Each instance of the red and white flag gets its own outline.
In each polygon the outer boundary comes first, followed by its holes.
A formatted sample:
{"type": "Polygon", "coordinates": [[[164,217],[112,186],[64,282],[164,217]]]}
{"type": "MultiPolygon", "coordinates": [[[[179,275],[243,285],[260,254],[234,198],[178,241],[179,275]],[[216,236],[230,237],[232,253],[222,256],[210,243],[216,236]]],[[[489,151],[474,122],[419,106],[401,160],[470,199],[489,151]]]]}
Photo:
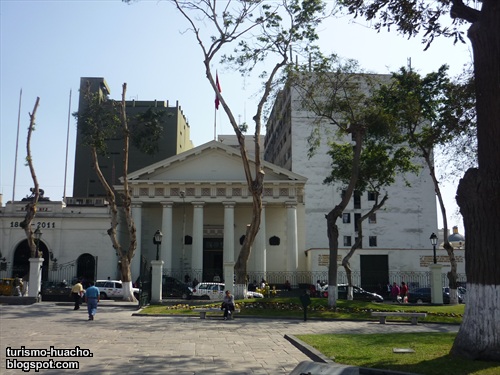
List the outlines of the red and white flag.
{"type": "MultiPolygon", "coordinates": [[[[219,92],[221,92],[221,89],[218,76],[218,74],[216,71],[216,86],[219,92]]],[[[218,110],[220,103],[220,101],[216,93],[215,102],[215,106],[216,110],[218,110]]]]}

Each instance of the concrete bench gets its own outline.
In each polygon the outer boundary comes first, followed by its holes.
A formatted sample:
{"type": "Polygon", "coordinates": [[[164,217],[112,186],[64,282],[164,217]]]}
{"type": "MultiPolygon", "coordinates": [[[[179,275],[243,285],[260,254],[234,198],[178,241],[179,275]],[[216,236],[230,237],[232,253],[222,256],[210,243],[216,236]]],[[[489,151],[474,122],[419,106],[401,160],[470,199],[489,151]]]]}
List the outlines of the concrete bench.
{"type": "MultiPolygon", "coordinates": [[[[222,310],[219,308],[196,308],[192,310],[200,313],[200,319],[206,319],[206,313],[209,312],[217,312],[223,314],[223,310],[222,310]]],[[[235,313],[239,313],[240,311],[240,309],[235,309],[235,310],[231,312],[229,320],[230,319],[232,319],[232,317],[235,313]]]]}
{"type": "Polygon", "coordinates": [[[425,313],[403,312],[372,312],[371,315],[375,317],[379,317],[379,320],[380,324],[385,324],[387,315],[388,316],[401,317],[407,317],[411,318],[411,324],[413,325],[417,325],[418,323],[418,318],[425,318],[427,314],[425,313]]]}

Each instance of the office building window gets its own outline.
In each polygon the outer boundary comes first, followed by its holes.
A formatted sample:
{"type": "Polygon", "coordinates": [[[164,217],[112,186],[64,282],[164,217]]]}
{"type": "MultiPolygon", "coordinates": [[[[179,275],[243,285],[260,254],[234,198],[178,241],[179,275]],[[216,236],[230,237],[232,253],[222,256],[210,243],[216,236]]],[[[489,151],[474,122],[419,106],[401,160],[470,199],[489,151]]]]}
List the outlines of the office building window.
{"type": "Polygon", "coordinates": [[[350,213],[343,213],[343,223],[349,223],[351,222],[350,217],[350,213]]]}
{"type": "Polygon", "coordinates": [[[361,218],[361,214],[359,213],[355,213],[354,216],[354,228],[355,232],[358,232],[359,231],[358,222],[361,218]]]}
{"type": "Polygon", "coordinates": [[[354,191],[354,208],[357,209],[361,209],[361,195],[359,191],[354,191]]]}
{"type": "Polygon", "coordinates": [[[352,246],[351,240],[351,236],[344,236],[344,246],[347,246],[345,247],[350,246],[348,247],[352,246]]]}
{"type": "Polygon", "coordinates": [[[369,246],[372,247],[376,247],[377,245],[377,237],[375,236],[369,236],[369,246]]]}

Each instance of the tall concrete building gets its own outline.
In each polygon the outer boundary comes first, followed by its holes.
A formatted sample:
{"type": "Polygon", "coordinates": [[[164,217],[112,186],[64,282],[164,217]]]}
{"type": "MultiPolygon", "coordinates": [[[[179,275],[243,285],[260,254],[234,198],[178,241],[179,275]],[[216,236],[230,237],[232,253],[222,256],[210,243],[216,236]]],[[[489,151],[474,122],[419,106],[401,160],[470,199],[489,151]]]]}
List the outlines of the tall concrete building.
{"type": "MultiPolygon", "coordinates": [[[[150,109],[156,109],[164,112],[161,121],[163,131],[160,137],[158,151],[151,155],[142,153],[131,141],[129,155],[129,173],[193,148],[190,138],[190,127],[178,103],[174,106],[169,106],[169,101],[126,101],[127,116],[130,120],[139,114],[144,113],[150,109]]],[[[105,192],[93,168],[91,154],[88,146],[83,145],[82,133],[78,129],[76,144],[73,197],[100,197],[105,196],[105,192]]],[[[115,138],[107,139],[108,155],[99,157],[100,167],[107,180],[113,185],[119,183],[119,179],[123,174],[123,137],[119,129],[115,138]]],[[[110,90],[104,78],[88,77],[82,77],[80,83],[79,114],[83,111],[86,106],[85,95],[87,88],[89,84],[91,92],[97,92],[105,100],[110,94],[110,90]]]]}
{"type": "MultiPolygon", "coordinates": [[[[432,260],[432,256],[429,236],[433,233],[437,233],[437,212],[434,188],[428,169],[422,161],[423,168],[418,175],[405,175],[411,184],[411,188],[406,186],[401,175],[397,178],[397,182],[387,189],[389,198],[384,207],[363,224],[363,238],[362,249],[357,250],[350,262],[353,270],[361,273],[361,285],[372,288],[379,283],[385,284],[393,274],[404,270],[425,271],[432,260]]],[[[345,187],[341,184],[327,185],[322,181],[330,174],[332,161],[328,153],[328,142],[332,140],[334,128],[328,121],[323,122],[324,128],[329,128],[330,133],[326,132],[321,136],[321,143],[315,154],[309,158],[308,153],[309,147],[308,138],[315,126],[315,122],[318,118],[315,114],[305,109],[297,88],[286,86],[278,96],[275,102],[266,127],[264,159],[269,162],[308,178],[304,195],[306,220],[305,227],[305,251],[308,255],[308,269],[314,271],[327,271],[329,262],[329,248],[325,215],[340,203],[342,191],[345,187]]],[[[374,194],[354,194],[343,215],[337,222],[339,229],[339,250],[338,265],[347,253],[357,237],[356,219],[373,207],[374,194]]],[[[387,80],[389,75],[374,75],[376,79],[387,80]]],[[[349,143],[350,138],[342,140],[349,143]]]]}

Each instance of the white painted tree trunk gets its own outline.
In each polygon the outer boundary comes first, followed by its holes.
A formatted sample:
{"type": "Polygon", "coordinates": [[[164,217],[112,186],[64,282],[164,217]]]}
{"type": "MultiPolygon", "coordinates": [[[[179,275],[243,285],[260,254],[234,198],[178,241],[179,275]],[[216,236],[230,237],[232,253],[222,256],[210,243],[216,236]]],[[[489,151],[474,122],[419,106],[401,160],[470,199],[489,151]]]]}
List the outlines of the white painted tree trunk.
{"type": "Polygon", "coordinates": [[[490,350],[495,347],[497,351],[496,357],[499,357],[500,347],[500,289],[492,285],[471,284],[467,283],[467,301],[463,320],[453,348],[455,354],[473,359],[484,357],[481,353],[489,352],[488,358],[493,358],[496,356],[490,350]],[[461,348],[467,348],[467,352],[463,353],[461,348]]]}
{"type": "Polygon", "coordinates": [[[137,300],[134,295],[132,289],[132,283],[133,282],[129,281],[128,282],[122,281],[123,295],[123,300],[131,302],[137,302],[137,300]]]}
{"type": "Polygon", "coordinates": [[[458,295],[458,290],[456,289],[451,289],[450,287],[449,291],[450,299],[450,305],[454,305],[459,304],[458,295]]]}
{"type": "Polygon", "coordinates": [[[350,285],[349,284],[347,291],[347,300],[353,300],[353,287],[350,285]]]}
{"type": "MultiPolygon", "coordinates": [[[[230,292],[235,296],[235,299],[239,299],[246,298],[246,295],[247,289],[245,284],[234,284],[233,288],[235,289],[230,292]]],[[[226,286],[226,290],[230,289],[227,284],[226,286]]]]}

